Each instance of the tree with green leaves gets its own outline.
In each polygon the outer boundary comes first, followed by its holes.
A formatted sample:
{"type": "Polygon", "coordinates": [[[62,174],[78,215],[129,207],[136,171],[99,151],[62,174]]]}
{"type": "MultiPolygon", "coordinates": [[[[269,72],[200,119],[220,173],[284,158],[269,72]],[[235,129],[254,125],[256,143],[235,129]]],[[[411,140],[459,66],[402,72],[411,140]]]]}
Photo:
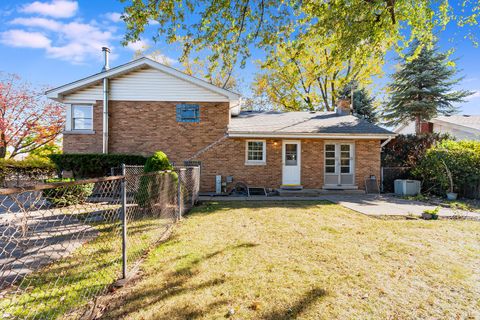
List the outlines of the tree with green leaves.
{"type": "Polygon", "coordinates": [[[456,77],[457,71],[453,63],[449,62],[449,54],[440,52],[437,46],[422,48],[419,54],[415,57],[415,52],[420,44],[416,43],[408,52],[406,57],[398,69],[393,75],[393,82],[389,85],[390,97],[384,111],[384,115],[387,125],[394,126],[407,123],[412,121],[416,121],[416,132],[420,133],[420,123],[431,119],[439,115],[451,115],[457,113],[458,109],[455,105],[455,103],[463,102],[465,97],[473,93],[465,90],[454,90],[455,85],[462,79],[456,77]]]}
{"type": "Polygon", "coordinates": [[[455,1],[443,0],[412,1],[408,0],[297,1],[285,0],[135,0],[128,2],[123,15],[127,31],[124,40],[125,44],[139,40],[150,23],[155,20],[157,30],[154,40],[160,40],[169,43],[179,43],[182,47],[181,62],[192,56],[206,58],[209,62],[209,72],[219,72],[227,82],[235,67],[243,67],[250,56],[252,49],[261,49],[267,56],[279,44],[296,40],[299,36],[307,38],[322,35],[336,46],[336,52],[348,58],[359,48],[370,50],[360,50],[365,55],[372,55],[395,48],[399,53],[416,39],[426,47],[433,41],[433,32],[454,23],[467,29],[466,34],[477,45],[480,10],[480,5],[477,0],[466,0],[459,4],[455,1]]]}
{"type": "Polygon", "coordinates": [[[319,110],[330,111],[334,110],[337,97],[337,91],[343,86],[354,79],[365,86],[371,83],[373,74],[379,76],[383,73],[381,67],[384,54],[376,55],[367,55],[359,48],[348,56],[338,52],[337,46],[329,41],[324,35],[318,35],[313,38],[306,38],[302,37],[294,41],[279,44],[267,57],[265,62],[261,64],[262,72],[257,76],[254,86],[256,95],[266,95],[273,106],[279,109],[291,111],[306,110],[319,110]]]}
{"type": "Polygon", "coordinates": [[[372,123],[378,122],[378,114],[374,103],[375,99],[371,97],[367,90],[364,87],[360,88],[359,84],[355,81],[351,81],[342,88],[338,94],[338,98],[352,100],[352,91],[353,93],[353,115],[366,120],[372,123]]]}

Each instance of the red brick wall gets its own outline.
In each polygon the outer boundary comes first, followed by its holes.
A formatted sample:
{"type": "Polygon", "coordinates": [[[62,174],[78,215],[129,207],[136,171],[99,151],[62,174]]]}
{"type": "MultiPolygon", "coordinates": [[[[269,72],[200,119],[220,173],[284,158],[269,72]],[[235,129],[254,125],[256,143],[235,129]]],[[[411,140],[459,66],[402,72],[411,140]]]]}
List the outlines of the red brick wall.
{"type": "MultiPolygon", "coordinates": [[[[282,183],[282,139],[266,139],[267,144],[266,165],[245,165],[246,139],[230,138],[200,156],[197,160],[202,161],[201,191],[215,191],[215,175],[222,175],[223,180],[227,176],[233,176],[234,180],[233,185],[240,180],[250,185],[271,188],[279,188],[282,183]]],[[[304,188],[322,188],[324,183],[324,140],[314,139],[301,139],[301,183],[304,188]]],[[[355,180],[359,189],[364,189],[364,178],[375,174],[378,180],[380,176],[380,140],[356,140],[355,145],[355,165],[356,169],[355,180]]]]}
{"type": "Polygon", "coordinates": [[[356,158],[356,173],[355,177],[356,183],[360,189],[364,189],[365,179],[370,177],[370,175],[375,175],[378,182],[380,182],[381,160],[381,140],[357,140],[355,144],[356,158]]]}
{"type": "MultiPolygon", "coordinates": [[[[164,151],[171,160],[179,163],[192,156],[199,150],[224,136],[229,122],[229,103],[212,103],[206,102],[198,103],[200,107],[200,123],[180,123],[176,121],[176,104],[182,102],[149,102],[109,101],[109,153],[124,153],[148,155],[158,150],[164,151]]],[[[94,108],[94,117],[93,122],[95,134],[91,135],[69,134],[64,134],[64,153],[95,153],[102,152],[102,102],[98,101],[94,108]]]]}
{"type": "MultiPolygon", "coordinates": [[[[164,151],[171,160],[181,164],[200,150],[224,136],[229,122],[229,103],[200,103],[200,115],[201,119],[199,123],[176,123],[176,102],[145,102],[111,101],[109,108],[109,152],[113,153],[150,154],[158,150],[164,151]]],[[[202,161],[201,191],[215,191],[215,175],[234,176],[234,182],[242,181],[250,185],[277,189],[282,183],[282,139],[266,139],[267,143],[266,165],[245,165],[245,139],[237,138],[228,138],[199,156],[197,160],[202,161]]],[[[322,188],[324,181],[324,141],[317,139],[301,139],[301,182],[304,188],[322,188]]],[[[364,189],[364,178],[374,174],[380,179],[380,140],[356,140],[355,144],[356,156],[356,183],[360,189],[364,189]]],[[[64,134],[64,153],[102,153],[102,104],[100,100],[94,108],[94,126],[95,134],[90,135],[64,134]]]]}

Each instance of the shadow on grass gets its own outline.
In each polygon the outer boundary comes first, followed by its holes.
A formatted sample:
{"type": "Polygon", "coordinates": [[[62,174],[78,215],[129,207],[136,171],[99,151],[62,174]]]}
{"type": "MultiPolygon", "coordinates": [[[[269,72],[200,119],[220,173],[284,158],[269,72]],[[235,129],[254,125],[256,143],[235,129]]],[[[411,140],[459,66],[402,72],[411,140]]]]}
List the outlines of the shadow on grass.
{"type": "MultiPolygon", "coordinates": [[[[189,281],[199,274],[197,267],[204,262],[230,250],[245,249],[251,248],[257,246],[257,244],[248,242],[240,244],[228,246],[223,249],[212,252],[190,261],[185,265],[180,268],[165,275],[165,282],[153,283],[149,283],[132,292],[125,298],[121,301],[117,301],[109,307],[110,312],[106,314],[104,318],[111,319],[123,318],[146,307],[146,303],[150,306],[182,294],[190,294],[194,291],[197,291],[217,286],[226,282],[229,279],[225,277],[219,277],[196,284],[189,284],[189,281]],[[123,306],[120,310],[119,306],[123,306]]],[[[173,308],[155,315],[155,319],[194,319],[202,316],[219,306],[228,304],[230,301],[222,299],[207,305],[200,309],[189,307],[173,308]]],[[[173,259],[170,263],[174,263],[178,260],[178,256],[175,262],[173,259]]],[[[183,259],[189,256],[184,254],[183,259]]]]}
{"type": "Polygon", "coordinates": [[[327,295],[326,289],[315,288],[305,293],[301,299],[297,301],[291,306],[281,310],[277,310],[270,313],[262,317],[262,319],[267,320],[282,320],[295,319],[310,307],[310,306],[323,297],[327,295]]]}
{"type": "Polygon", "coordinates": [[[228,209],[239,209],[243,208],[258,209],[268,208],[272,209],[279,208],[311,208],[320,205],[333,206],[337,205],[332,202],[324,200],[317,200],[286,201],[270,200],[272,201],[222,201],[214,202],[216,201],[203,202],[198,206],[193,209],[189,214],[205,214],[212,213],[216,211],[228,209]]]}
{"type": "MultiPolygon", "coordinates": [[[[10,288],[10,294],[0,301],[0,311],[4,314],[10,314],[15,318],[28,318],[33,317],[43,319],[55,318],[73,308],[79,307],[87,303],[90,298],[105,291],[111,283],[118,279],[121,269],[121,229],[118,222],[102,218],[114,211],[108,210],[104,212],[94,211],[95,216],[103,217],[95,221],[91,221],[88,225],[97,233],[95,237],[84,242],[74,251],[67,256],[29,274],[19,283],[10,288]]],[[[128,261],[134,261],[136,257],[141,255],[161,234],[157,229],[163,225],[152,219],[130,221],[129,238],[131,245],[128,252],[128,261]]],[[[88,213],[79,213],[76,221],[85,221],[88,217],[88,213]]],[[[73,235],[72,239],[76,237],[85,239],[84,232],[73,235]]]]}

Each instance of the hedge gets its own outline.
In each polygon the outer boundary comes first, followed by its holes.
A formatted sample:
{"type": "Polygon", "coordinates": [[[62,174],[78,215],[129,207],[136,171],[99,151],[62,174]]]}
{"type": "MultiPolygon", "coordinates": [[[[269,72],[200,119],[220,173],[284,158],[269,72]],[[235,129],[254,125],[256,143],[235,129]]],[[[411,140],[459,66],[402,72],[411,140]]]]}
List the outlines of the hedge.
{"type": "Polygon", "coordinates": [[[170,171],[173,167],[166,154],[161,151],[157,151],[147,160],[144,169],[144,173],[147,173],[147,175],[142,176],[140,180],[140,185],[135,197],[135,199],[138,203],[140,207],[152,207],[158,202],[163,210],[168,205],[167,201],[173,201],[172,196],[176,191],[178,180],[178,176],[176,172],[170,171]],[[157,172],[159,173],[155,175],[148,175],[148,173],[157,172]]]}
{"type": "Polygon", "coordinates": [[[454,192],[458,192],[460,196],[473,197],[478,198],[480,195],[479,191],[480,185],[480,141],[470,141],[466,140],[462,141],[445,140],[430,148],[412,173],[417,177],[423,180],[423,184],[422,189],[428,192],[440,195],[445,195],[450,185],[447,173],[445,166],[447,166],[452,175],[454,188],[454,192]]]}
{"type": "Polygon", "coordinates": [[[385,146],[382,151],[382,167],[414,167],[422,159],[429,148],[437,143],[452,138],[447,134],[430,133],[418,135],[411,134],[405,135],[398,135],[385,146]]]}
{"type": "Polygon", "coordinates": [[[72,171],[74,178],[90,178],[110,175],[110,169],[114,167],[118,167],[122,164],[131,165],[145,165],[148,158],[140,155],[120,154],[53,154],[49,156],[59,172],[66,171],[72,171]]]}
{"type": "Polygon", "coordinates": [[[10,177],[19,175],[31,179],[35,180],[39,177],[44,176],[51,176],[55,174],[56,170],[55,164],[50,161],[41,159],[28,159],[19,161],[11,159],[6,160],[4,159],[0,159],[0,180],[3,186],[5,180],[10,177]]]}

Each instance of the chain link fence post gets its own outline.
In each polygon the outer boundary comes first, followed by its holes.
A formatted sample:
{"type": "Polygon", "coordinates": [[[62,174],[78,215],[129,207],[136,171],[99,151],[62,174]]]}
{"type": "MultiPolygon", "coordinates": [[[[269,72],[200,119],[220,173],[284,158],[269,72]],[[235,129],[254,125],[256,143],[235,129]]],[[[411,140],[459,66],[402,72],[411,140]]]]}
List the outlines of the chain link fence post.
{"type": "Polygon", "coordinates": [[[185,173],[186,169],[184,168],[180,168],[178,172],[177,194],[177,221],[181,220],[183,212],[183,205],[184,207],[183,198],[183,186],[185,178],[185,173]]]}
{"type": "Polygon", "coordinates": [[[121,194],[122,206],[121,210],[122,228],[122,278],[125,279],[127,278],[127,194],[126,189],[127,191],[126,171],[125,164],[122,164],[121,169],[123,177],[121,181],[121,194]]]}
{"type": "Polygon", "coordinates": [[[194,197],[195,201],[194,201],[193,205],[197,204],[197,203],[199,199],[199,195],[201,183],[201,177],[200,170],[201,170],[200,166],[196,166],[198,167],[195,167],[195,182],[194,197]]]}

